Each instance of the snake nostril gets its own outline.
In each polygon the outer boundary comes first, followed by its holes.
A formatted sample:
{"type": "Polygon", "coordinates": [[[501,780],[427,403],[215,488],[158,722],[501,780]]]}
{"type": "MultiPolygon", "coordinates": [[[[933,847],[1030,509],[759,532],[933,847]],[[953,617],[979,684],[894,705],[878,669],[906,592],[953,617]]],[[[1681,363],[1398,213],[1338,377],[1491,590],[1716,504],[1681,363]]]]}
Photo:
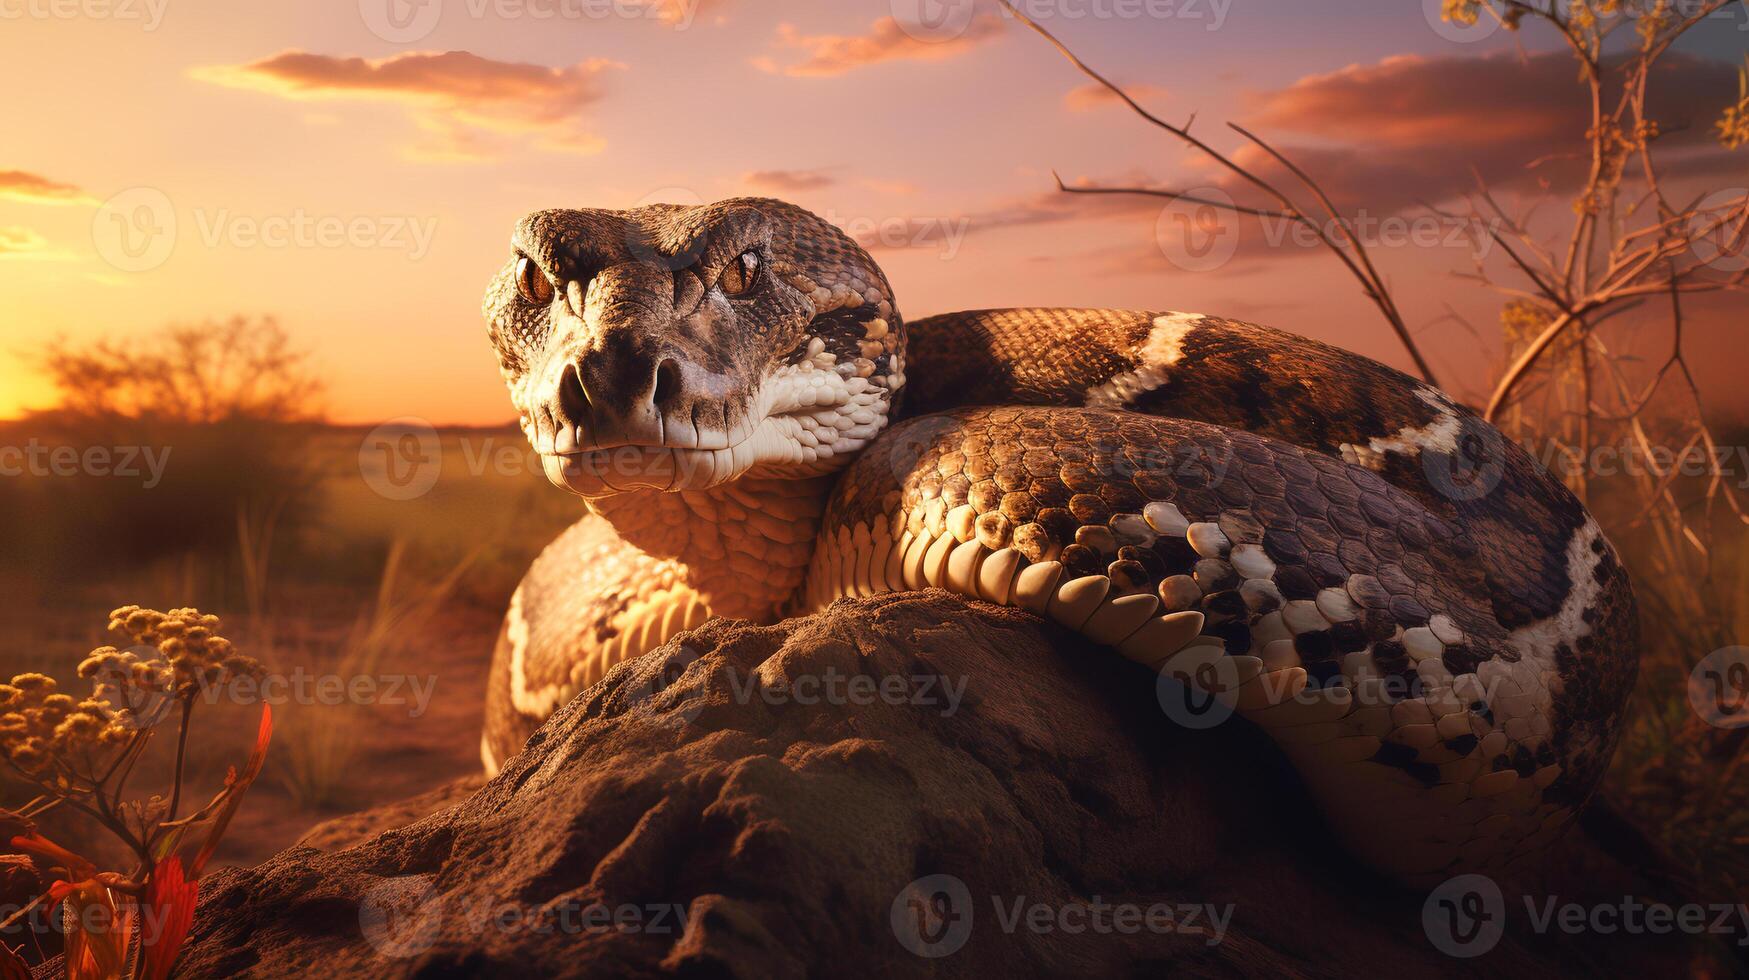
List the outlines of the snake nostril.
{"type": "Polygon", "coordinates": [[[571,425],[581,425],[588,418],[589,400],[579,365],[571,364],[565,371],[559,387],[559,412],[563,417],[563,421],[571,425]]]}
{"type": "Polygon", "coordinates": [[[652,399],[658,408],[666,408],[668,403],[679,394],[681,386],[679,365],[674,359],[670,358],[661,361],[657,369],[652,399]]]}

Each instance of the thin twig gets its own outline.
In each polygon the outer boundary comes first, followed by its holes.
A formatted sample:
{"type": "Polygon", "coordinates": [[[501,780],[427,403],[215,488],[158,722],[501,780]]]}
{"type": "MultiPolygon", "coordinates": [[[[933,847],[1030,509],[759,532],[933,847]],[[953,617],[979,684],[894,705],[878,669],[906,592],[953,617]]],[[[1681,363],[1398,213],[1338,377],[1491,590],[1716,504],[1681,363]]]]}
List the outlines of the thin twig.
{"type": "Polygon", "coordinates": [[[1308,228],[1340,259],[1360,283],[1366,295],[1382,313],[1425,381],[1437,385],[1437,378],[1406,325],[1383,278],[1372,263],[1363,242],[1348,229],[1325,192],[1303,169],[1258,137],[1233,122],[1228,126],[1257,146],[1304,184],[1324,209],[1328,222],[1313,221],[1288,195],[1267,180],[1239,164],[1190,133],[1189,126],[1176,126],[1149,112],[1119,86],[1080,59],[1066,44],[1007,0],[997,0],[1009,13],[1051,44],[1075,68],[1120,99],[1138,116],[1200,151],[1229,172],[1277,200],[1280,208],[1270,209],[1240,205],[1164,189],[1142,188],[1069,186],[1053,172],[1060,191],[1084,194],[1136,194],[1190,202],[1251,216],[1291,220],[1308,228]],[[1326,225],[1334,225],[1342,237],[1340,243],[1326,225]]]}

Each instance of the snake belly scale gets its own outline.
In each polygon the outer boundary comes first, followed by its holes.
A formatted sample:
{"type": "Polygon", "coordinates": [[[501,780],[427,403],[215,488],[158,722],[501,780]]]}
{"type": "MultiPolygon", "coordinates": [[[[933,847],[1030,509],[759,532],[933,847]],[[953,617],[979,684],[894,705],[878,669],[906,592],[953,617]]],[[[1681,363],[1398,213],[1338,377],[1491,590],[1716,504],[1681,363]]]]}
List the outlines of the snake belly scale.
{"type": "Polygon", "coordinates": [[[1512,866],[1550,843],[1592,794],[1613,751],[1637,662],[1637,618],[1626,575],[1602,532],[1574,497],[1518,447],[1442,392],[1364,357],[1273,329],[1198,314],[1091,309],[986,309],[905,323],[874,259],[826,221],[782,201],[738,199],[707,206],[537,212],[522,221],[484,304],[492,341],[524,429],[553,482],[584,497],[592,513],[555,541],[530,569],[507,614],[490,675],[483,756],[493,770],[553,711],[608,670],[717,615],[771,621],[851,596],[933,587],[1031,611],[1204,693],[1269,734],[1295,765],[1346,848],[1376,870],[1412,883],[1512,866]]]}

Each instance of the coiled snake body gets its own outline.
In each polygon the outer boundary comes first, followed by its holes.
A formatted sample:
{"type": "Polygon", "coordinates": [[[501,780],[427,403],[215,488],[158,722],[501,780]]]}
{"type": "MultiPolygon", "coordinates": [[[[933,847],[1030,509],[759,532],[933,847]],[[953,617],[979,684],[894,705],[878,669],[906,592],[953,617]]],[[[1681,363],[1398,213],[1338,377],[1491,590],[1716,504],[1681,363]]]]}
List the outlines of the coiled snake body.
{"type": "Polygon", "coordinates": [[[847,596],[933,586],[1044,615],[1213,696],[1271,734],[1296,765],[1347,847],[1373,867],[1410,882],[1505,866],[1546,845],[1590,796],[1608,762],[1636,670],[1637,619],[1626,577],[1609,543],[1575,498],[1520,449],[1438,390],[1360,356],[1271,329],[1197,314],[1059,309],[977,311],[903,323],[883,273],[860,247],[815,215],[779,201],[743,198],[700,207],[542,211],[524,218],[484,304],[492,340],[524,428],[553,482],[585,496],[592,512],[542,553],[513,598],[492,664],[483,755],[492,771],[554,710],[615,665],[717,615],[769,621],[847,596]]]}

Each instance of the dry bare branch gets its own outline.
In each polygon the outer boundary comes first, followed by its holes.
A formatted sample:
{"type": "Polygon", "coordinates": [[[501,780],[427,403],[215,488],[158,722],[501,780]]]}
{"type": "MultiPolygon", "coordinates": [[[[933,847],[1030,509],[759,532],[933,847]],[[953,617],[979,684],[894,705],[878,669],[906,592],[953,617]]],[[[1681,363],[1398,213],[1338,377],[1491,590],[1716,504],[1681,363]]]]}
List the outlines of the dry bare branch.
{"type": "Polygon", "coordinates": [[[1066,44],[1007,0],[997,0],[1011,15],[1048,41],[1075,68],[1124,102],[1135,114],[1209,157],[1225,170],[1278,201],[1278,209],[1252,207],[1158,188],[1069,186],[1053,173],[1060,190],[1071,193],[1144,195],[1207,206],[1243,215],[1289,220],[1308,229],[1343,262],[1384,317],[1425,381],[1438,385],[1436,375],[1411,334],[1382,276],[1378,272],[1359,237],[1352,233],[1323,189],[1298,165],[1250,131],[1230,122],[1229,127],[1266,153],[1303,184],[1323,210],[1322,218],[1315,218],[1278,187],[1191,134],[1189,125],[1176,126],[1149,112],[1120,87],[1080,59],[1066,44]]]}

